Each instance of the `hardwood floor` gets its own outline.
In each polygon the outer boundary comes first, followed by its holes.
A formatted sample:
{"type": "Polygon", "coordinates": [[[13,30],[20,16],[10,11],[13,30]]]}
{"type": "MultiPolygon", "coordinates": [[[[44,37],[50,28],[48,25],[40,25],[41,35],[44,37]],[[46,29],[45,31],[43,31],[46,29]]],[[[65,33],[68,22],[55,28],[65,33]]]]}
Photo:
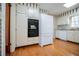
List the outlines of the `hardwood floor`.
{"type": "Polygon", "coordinates": [[[40,45],[32,45],[24,47],[18,48],[16,48],[16,51],[12,53],[11,52],[11,56],[79,56],[79,44],[74,43],[70,42],[63,41],[61,40],[55,39],[54,44],[45,46],[43,47],[38,46],[40,45]]]}

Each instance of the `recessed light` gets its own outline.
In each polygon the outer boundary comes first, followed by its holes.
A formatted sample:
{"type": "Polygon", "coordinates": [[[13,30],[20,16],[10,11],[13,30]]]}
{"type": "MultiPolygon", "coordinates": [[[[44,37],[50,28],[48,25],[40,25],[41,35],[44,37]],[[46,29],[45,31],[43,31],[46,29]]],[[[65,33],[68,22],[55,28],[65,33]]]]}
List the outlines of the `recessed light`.
{"type": "Polygon", "coordinates": [[[68,8],[72,6],[78,4],[76,3],[66,3],[65,2],[64,7],[68,8]]]}

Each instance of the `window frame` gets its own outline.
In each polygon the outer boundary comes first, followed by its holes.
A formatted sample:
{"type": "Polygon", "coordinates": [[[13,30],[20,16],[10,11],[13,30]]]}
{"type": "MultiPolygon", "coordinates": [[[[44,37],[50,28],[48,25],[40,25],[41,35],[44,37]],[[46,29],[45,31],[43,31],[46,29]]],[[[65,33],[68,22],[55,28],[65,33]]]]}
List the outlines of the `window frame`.
{"type": "Polygon", "coordinates": [[[70,26],[71,28],[79,28],[78,24],[79,25],[79,19],[78,20],[72,20],[72,18],[75,18],[78,17],[79,18],[79,15],[71,16],[69,17],[69,20],[70,20],[69,24],[70,24],[70,26]],[[72,21],[74,22],[72,23],[72,21]],[[75,23],[74,23],[75,22],[75,23]],[[73,24],[73,25],[72,25],[73,24]]]}

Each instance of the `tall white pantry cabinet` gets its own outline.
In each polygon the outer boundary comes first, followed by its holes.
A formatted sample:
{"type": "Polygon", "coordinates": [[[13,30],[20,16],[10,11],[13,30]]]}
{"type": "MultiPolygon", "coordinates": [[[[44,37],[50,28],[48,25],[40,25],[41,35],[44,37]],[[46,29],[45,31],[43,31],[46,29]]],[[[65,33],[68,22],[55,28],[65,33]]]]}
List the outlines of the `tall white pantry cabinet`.
{"type": "Polygon", "coordinates": [[[54,29],[53,22],[53,16],[52,16],[45,14],[42,13],[41,15],[41,19],[40,24],[41,22],[40,26],[41,24],[40,31],[40,44],[41,46],[51,44],[53,43],[53,39],[54,31],[53,27],[54,29]]]}
{"type": "Polygon", "coordinates": [[[28,25],[27,20],[28,18],[27,13],[28,15],[27,11],[28,11],[26,6],[22,5],[17,5],[16,10],[17,11],[16,14],[16,47],[27,45],[28,41],[26,40],[28,39],[27,36],[28,32],[27,31],[28,28],[27,25],[28,27],[27,23],[28,25]]]}

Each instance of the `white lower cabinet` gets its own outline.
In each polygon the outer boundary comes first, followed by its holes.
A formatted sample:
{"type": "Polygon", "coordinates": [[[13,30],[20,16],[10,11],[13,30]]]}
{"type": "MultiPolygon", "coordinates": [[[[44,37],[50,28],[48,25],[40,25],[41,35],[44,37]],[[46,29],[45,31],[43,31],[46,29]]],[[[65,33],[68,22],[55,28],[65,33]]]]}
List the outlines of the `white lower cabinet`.
{"type": "Polygon", "coordinates": [[[75,39],[74,36],[74,32],[72,31],[68,31],[67,34],[68,32],[67,36],[67,40],[72,41],[75,39]]]}
{"type": "Polygon", "coordinates": [[[75,42],[79,43],[79,31],[75,31],[75,35],[74,33],[75,38],[74,42],[75,42]]]}
{"type": "Polygon", "coordinates": [[[49,35],[47,34],[42,34],[41,38],[40,36],[41,41],[40,39],[41,43],[41,47],[42,46],[50,44],[53,44],[53,37],[50,33],[49,35]]]}
{"type": "Polygon", "coordinates": [[[27,41],[28,41],[28,44],[27,45],[39,43],[39,37],[29,37],[27,41]]]}
{"type": "Polygon", "coordinates": [[[61,39],[62,40],[66,40],[74,42],[79,43],[79,31],[73,30],[69,30],[65,31],[67,30],[60,31],[62,30],[57,30],[56,33],[56,37],[61,39]]]}
{"type": "Polygon", "coordinates": [[[67,31],[63,30],[57,30],[56,35],[56,37],[62,39],[62,40],[66,40],[67,39],[66,36],[67,31]]]}
{"type": "Polygon", "coordinates": [[[67,40],[74,42],[79,43],[79,31],[68,31],[67,38],[67,40]]]}

